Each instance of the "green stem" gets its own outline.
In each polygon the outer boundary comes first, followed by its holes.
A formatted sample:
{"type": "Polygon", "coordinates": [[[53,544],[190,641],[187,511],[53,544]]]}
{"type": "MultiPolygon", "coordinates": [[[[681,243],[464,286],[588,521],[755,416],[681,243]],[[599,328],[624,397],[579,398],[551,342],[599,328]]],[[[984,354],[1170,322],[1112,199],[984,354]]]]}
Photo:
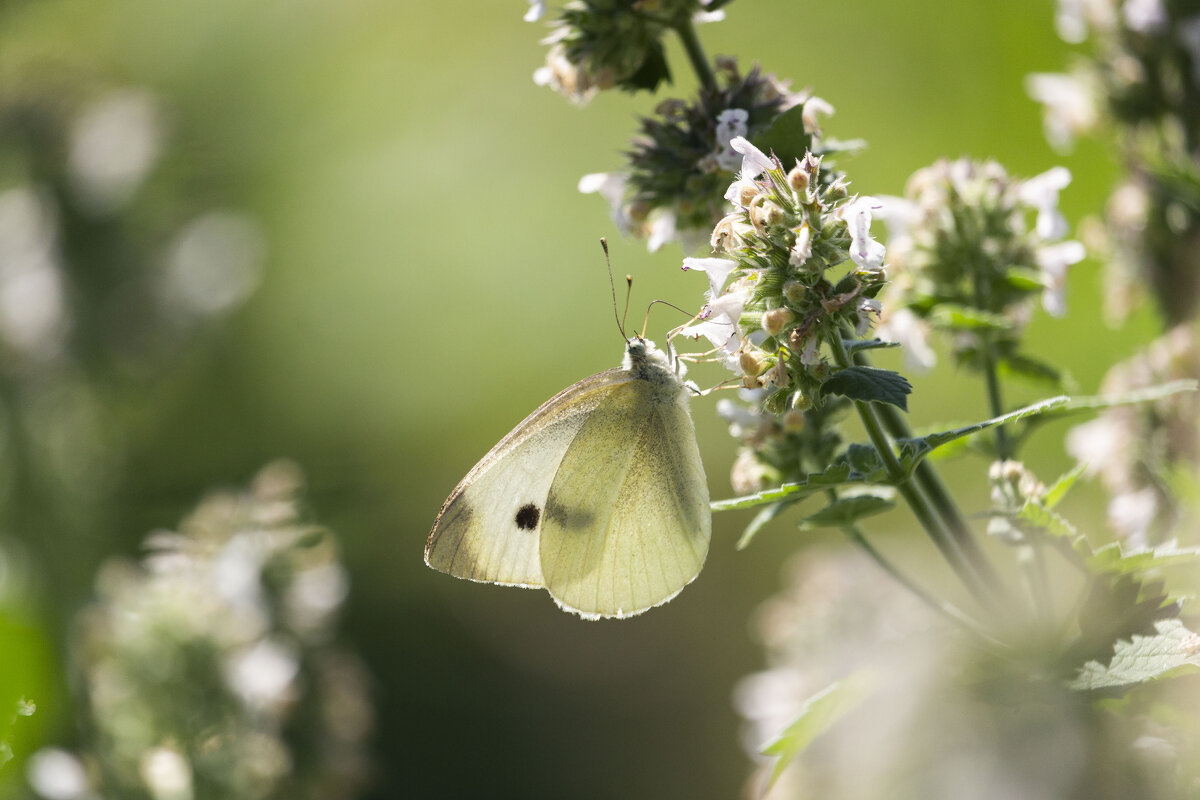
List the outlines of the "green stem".
{"type": "MultiPolygon", "coordinates": [[[[883,556],[866,538],[859,527],[851,523],[841,527],[844,534],[857,545],[885,572],[928,606],[969,631],[985,639],[991,644],[998,645],[1002,644],[984,630],[980,624],[949,602],[938,599],[926,591],[902,572],[883,556]]],[[[831,501],[837,497],[836,492],[830,492],[831,501]]]]}
{"type": "MultiPolygon", "coordinates": [[[[990,336],[985,333],[981,336],[982,344],[983,365],[987,389],[989,406],[992,418],[1005,414],[996,366],[993,343],[990,336]]],[[[1013,452],[1004,425],[995,426],[995,442],[997,459],[1003,461],[1012,457],[1013,452]]]]}
{"type": "MultiPolygon", "coordinates": [[[[988,584],[967,559],[956,541],[949,533],[941,519],[937,517],[923,493],[910,483],[894,453],[891,443],[884,432],[874,408],[869,402],[855,399],[854,404],[866,431],[882,462],[890,482],[902,496],[935,545],[963,583],[985,607],[994,608],[997,599],[990,593],[988,584]]],[[[844,369],[852,363],[840,336],[828,337],[837,364],[844,369]]]]}
{"type": "Polygon", "coordinates": [[[717,89],[716,77],[711,68],[701,45],[690,16],[684,16],[673,27],[680,38],[686,53],[699,82],[704,90],[713,91],[717,89]]]}

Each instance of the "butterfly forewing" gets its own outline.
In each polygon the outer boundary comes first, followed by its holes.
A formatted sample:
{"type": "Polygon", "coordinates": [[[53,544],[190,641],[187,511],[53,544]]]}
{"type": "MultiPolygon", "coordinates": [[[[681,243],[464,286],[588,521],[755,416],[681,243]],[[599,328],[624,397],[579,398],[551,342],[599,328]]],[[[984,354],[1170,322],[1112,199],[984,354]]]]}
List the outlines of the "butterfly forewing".
{"type": "Polygon", "coordinates": [[[427,541],[425,559],[430,566],[457,577],[500,584],[532,587],[544,585],[539,558],[539,536],[544,518],[545,502],[561,461],[570,444],[612,384],[629,381],[628,374],[621,370],[608,370],[573,385],[542,405],[502,440],[468,473],[444,504],[427,541]]]}
{"type": "Polygon", "coordinates": [[[632,380],[609,389],[576,434],[561,462],[549,492],[540,540],[543,580],[558,604],[585,616],[630,616],[669,600],[697,575],[706,557],[711,529],[706,483],[683,388],[678,382],[632,380]]]}

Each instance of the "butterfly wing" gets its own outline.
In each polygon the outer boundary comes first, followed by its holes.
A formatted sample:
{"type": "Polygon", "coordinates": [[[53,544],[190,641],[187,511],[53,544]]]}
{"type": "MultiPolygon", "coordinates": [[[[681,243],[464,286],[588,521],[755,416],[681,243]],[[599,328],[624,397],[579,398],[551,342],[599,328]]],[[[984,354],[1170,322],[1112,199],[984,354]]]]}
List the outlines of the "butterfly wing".
{"type": "Polygon", "coordinates": [[[434,523],[424,552],[427,565],[454,576],[479,581],[527,587],[544,586],[538,544],[546,497],[562,460],[582,426],[613,384],[629,381],[627,372],[616,369],[597,374],[571,386],[542,405],[499,442],[463,479],[448,498],[434,523]]]}
{"type": "Polygon", "coordinates": [[[677,379],[670,384],[631,378],[606,387],[601,401],[591,410],[562,458],[548,492],[540,540],[541,573],[547,588],[560,606],[589,618],[632,616],[671,599],[698,574],[707,554],[711,530],[708,490],[684,389],[677,379]]]}

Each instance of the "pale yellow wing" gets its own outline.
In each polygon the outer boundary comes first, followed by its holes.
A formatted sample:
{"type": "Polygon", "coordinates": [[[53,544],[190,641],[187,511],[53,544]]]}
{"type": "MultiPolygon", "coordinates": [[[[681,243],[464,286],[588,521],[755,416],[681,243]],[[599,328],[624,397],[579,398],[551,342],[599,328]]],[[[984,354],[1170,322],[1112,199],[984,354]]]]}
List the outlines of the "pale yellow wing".
{"type": "Polygon", "coordinates": [[[581,427],[612,386],[630,381],[629,374],[616,368],[590,377],[559,393],[536,410],[499,442],[464,478],[447,499],[434,524],[425,549],[426,564],[445,573],[470,580],[536,588],[544,585],[539,559],[539,537],[546,498],[561,461],[581,427]]]}
{"type": "Polygon", "coordinates": [[[609,388],[576,434],[560,464],[548,494],[540,541],[542,574],[548,590],[560,606],[589,618],[630,616],[670,600],[699,573],[707,554],[712,527],[707,486],[682,383],[631,379],[609,388]]]}

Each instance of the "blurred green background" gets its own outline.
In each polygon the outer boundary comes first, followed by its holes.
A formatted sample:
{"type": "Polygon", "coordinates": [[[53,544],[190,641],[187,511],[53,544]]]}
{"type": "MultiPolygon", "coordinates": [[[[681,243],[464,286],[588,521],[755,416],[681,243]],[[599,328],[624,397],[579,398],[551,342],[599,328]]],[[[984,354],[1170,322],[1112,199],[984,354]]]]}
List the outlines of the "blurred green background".
{"type": "MultiPolygon", "coordinates": [[[[739,677],[762,665],[748,619],[777,586],[781,562],[800,547],[836,543],[830,534],[791,534],[783,523],[740,554],[732,548],[745,517],[719,515],[707,567],[678,600],[631,621],[586,623],[558,611],[546,594],[468,584],[426,569],[420,556],[429,527],[446,494],[481,454],[540,402],[575,380],[617,364],[621,355],[598,237],[610,236],[615,271],[634,274],[635,309],[654,297],[697,308],[705,281],[680,272],[677,249],[652,254],[615,234],[601,199],[575,192],[580,174],[617,168],[637,113],[651,110],[657,98],[602,95],[581,111],[530,80],[544,54],[542,26],[522,22],[525,2],[150,0],[10,0],[0,3],[0,92],[74,99],[106,88],[147,90],[163,118],[162,151],[149,186],[162,195],[246,214],[260,226],[264,252],[258,288],[239,310],[147,367],[117,358],[93,376],[107,428],[87,444],[102,455],[76,465],[79,508],[61,495],[40,505],[17,493],[5,535],[23,541],[31,557],[33,611],[62,670],[61,625],[90,594],[95,568],[110,554],[136,555],[144,534],[174,524],[208,489],[242,483],[271,458],[292,457],[309,477],[311,514],[340,535],[353,589],[343,634],[373,671],[376,716],[374,797],[731,797],[739,794],[748,768],[729,695],[739,677]]],[[[864,194],[900,194],[908,174],[942,156],[996,157],[1015,175],[1032,175],[1064,162],[1076,177],[1061,203],[1072,221],[1099,210],[1117,170],[1104,148],[1085,142],[1069,157],[1052,154],[1042,139],[1040,112],[1021,87],[1027,72],[1062,70],[1069,54],[1053,33],[1050,0],[979,4],[937,2],[737,0],[724,22],[699,29],[708,54],[733,54],[814,91],[837,107],[826,134],[868,140],[869,150],[840,164],[864,194]]],[[[1029,348],[1068,370],[1081,390],[1094,391],[1106,367],[1152,336],[1153,322],[1142,315],[1120,334],[1100,321],[1098,264],[1086,261],[1072,273],[1068,320],[1036,319],[1029,348]]],[[[917,380],[910,407],[917,426],[985,417],[983,389],[945,364],[917,380]]],[[[868,526],[886,552],[935,583],[945,580],[926,543],[899,510],[868,526]]],[[[726,497],[734,447],[707,398],[692,404],[713,496],[726,497]]],[[[61,689],[39,699],[38,732],[47,742],[72,743],[71,710],[61,689]]],[[[1046,480],[1068,468],[1060,425],[1048,427],[1026,460],[1046,480]]],[[[949,470],[950,483],[974,511],[986,498],[985,463],[949,470]]],[[[1100,493],[1086,486],[1068,508],[1083,524],[1099,522],[1100,493]]],[[[152,196],[124,234],[136,245],[161,206],[152,196]]],[[[673,42],[674,96],[693,86],[673,42]]],[[[665,310],[650,319],[652,338],[677,322],[665,310]]],[[[1039,395],[1033,387],[1011,389],[1013,406],[1039,395]]],[[[159,245],[148,235],[140,246],[151,262],[159,245]]]]}

